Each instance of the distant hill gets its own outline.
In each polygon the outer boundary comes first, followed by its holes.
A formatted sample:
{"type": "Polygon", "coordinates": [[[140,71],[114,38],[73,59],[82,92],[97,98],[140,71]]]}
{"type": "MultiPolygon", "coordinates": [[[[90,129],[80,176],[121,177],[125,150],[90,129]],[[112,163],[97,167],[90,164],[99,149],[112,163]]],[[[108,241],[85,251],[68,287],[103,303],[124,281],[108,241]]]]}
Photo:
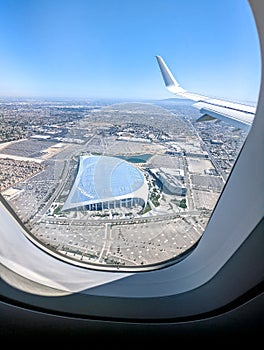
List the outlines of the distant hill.
{"type": "Polygon", "coordinates": [[[168,99],[162,99],[157,101],[159,102],[172,103],[181,104],[190,105],[194,103],[193,101],[188,99],[182,98],[166,98],[168,99]]]}

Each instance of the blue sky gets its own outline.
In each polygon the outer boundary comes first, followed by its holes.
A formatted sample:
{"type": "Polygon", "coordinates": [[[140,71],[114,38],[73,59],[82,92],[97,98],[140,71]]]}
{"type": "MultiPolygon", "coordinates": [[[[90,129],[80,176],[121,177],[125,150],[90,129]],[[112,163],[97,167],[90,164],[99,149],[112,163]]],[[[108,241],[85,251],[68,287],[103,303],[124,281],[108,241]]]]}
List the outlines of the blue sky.
{"type": "Polygon", "coordinates": [[[0,0],[0,96],[80,97],[85,98],[101,97],[138,99],[143,98],[166,98],[175,97],[165,90],[155,55],[161,55],[183,87],[191,91],[217,97],[245,101],[257,100],[260,83],[260,54],[257,33],[251,10],[247,0],[112,0],[0,0]]]}

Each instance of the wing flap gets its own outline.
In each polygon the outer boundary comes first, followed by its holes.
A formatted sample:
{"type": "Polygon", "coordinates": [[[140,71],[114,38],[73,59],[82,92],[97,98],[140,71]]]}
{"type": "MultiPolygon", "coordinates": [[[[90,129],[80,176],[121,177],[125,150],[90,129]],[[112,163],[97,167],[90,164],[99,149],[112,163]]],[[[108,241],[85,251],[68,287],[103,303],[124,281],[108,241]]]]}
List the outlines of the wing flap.
{"type": "MultiPolygon", "coordinates": [[[[246,112],[225,107],[226,106],[221,106],[209,104],[203,102],[199,102],[192,105],[195,107],[199,109],[201,113],[205,115],[210,116],[211,119],[218,119],[228,123],[237,128],[239,128],[243,130],[248,131],[252,124],[254,118],[254,114],[249,112],[246,112]]],[[[205,121],[205,119],[201,119],[202,117],[197,120],[198,121],[205,121]]]]}

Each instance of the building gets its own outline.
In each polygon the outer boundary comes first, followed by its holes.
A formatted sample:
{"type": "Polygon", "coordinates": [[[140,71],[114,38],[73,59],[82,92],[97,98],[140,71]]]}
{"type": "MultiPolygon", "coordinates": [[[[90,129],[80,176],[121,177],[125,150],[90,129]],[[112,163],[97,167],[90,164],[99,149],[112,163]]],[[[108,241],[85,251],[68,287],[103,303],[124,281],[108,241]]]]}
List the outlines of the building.
{"type": "Polygon", "coordinates": [[[99,210],[126,207],[132,207],[138,205],[145,207],[147,203],[148,195],[148,186],[145,178],[142,172],[137,168],[126,161],[117,157],[101,156],[80,156],[79,161],[79,168],[74,183],[62,210],[78,209],[93,210],[99,210]]]}
{"type": "Polygon", "coordinates": [[[170,194],[178,195],[181,196],[185,196],[187,191],[187,189],[185,185],[184,187],[183,181],[184,177],[184,173],[182,169],[157,168],[153,168],[149,170],[151,175],[153,176],[160,181],[163,186],[163,189],[167,190],[170,194]]]}

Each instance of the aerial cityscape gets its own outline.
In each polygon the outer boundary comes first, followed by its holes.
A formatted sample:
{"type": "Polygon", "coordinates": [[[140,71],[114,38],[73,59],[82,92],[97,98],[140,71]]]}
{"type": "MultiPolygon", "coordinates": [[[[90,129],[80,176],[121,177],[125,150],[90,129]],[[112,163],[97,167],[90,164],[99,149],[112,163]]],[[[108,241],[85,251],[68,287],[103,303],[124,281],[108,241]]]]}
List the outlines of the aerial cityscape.
{"type": "Polygon", "coordinates": [[[2,99],[0,108],[1,128],[0,161],[0,174],[1,194],[18,216],[29,238],[51,253],[69,261],[89,267],[110,268],[139,268],[171,261],[188,253],[201,237],[246,136],[244,132],[222,122],[196,122],[199,112],[191,106],[188,100],[174,99],[141,102],[101,100],[80,101],[76,100],[2,99]]]}

